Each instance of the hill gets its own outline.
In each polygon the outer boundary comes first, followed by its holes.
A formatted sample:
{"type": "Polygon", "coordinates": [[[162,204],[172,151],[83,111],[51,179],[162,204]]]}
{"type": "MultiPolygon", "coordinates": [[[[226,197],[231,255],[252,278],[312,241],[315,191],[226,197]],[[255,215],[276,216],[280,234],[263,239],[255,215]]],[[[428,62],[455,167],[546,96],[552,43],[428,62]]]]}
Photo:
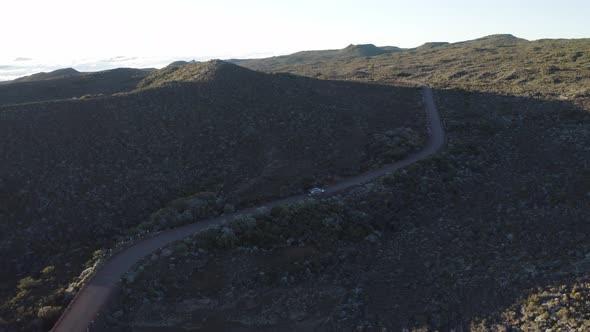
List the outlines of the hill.
{"type": "Polygon", "coordinates": [[[181,84],[184,82],[208,82],[212,84],[217,84],[221,87],[228,88],[244,88],[254,82],[264,78],[265,74],[257,72],[220,60],[213,60],[206,62],[198,62],[194,63],[182,62],[176,62],[150,74],[137,84],[137,89],[143,89],[166,86],[173,86],[181,84]]]}
{"type": "Polygon", "coordinates": [[[60,69],[47,73],[44,72],[38,73],[28,76],[21,77],[14,80],[14,82],[25,82],[38,81],[55,79],[69,77],[78,76],[82,74],[76,70],[72,68],[63,68],[65,69],[60,69]]]}
{"type": "Polygon", "coordinates": [[[57,70],[49,73],[40,73],[10,81],[0,85],[0,105],[5,105],[68,99],[97,95],[107,95],[134,90],[139,82],[153,70],[149,69],[140,69],[122,68],[104,71],[83,73],[70,68],[57,70]]]}
{"type": "MultiPolygon", "coordinates": [[[[495,35],[490,35],[480,38],[465,42],[463,43],[474,45],[484,45],[502,47],[506,47],[510,45],[514,45],[519,44],[524,42],[528,42],[528,40],[521,38],[515,36],[510,34],[493,34],[495,35]]],[[[456,44],[461,44],[460,42],[456,44]]]]}
{"type": "Polygon", "coordinates": [[[5,254],[0,259],[3,269],[0,292],[0,327],[39,330],[47,327],[56,317],[40,309],[59,311],[68,303],[77,286],[75,277],[101,257],[103,251],[143,231],[155,231],[198,220],[206,216],[247,206],[268,198],[300,193],[309,186],[326,184],[340,177],[357,173],[392,158],[399,158],[419,145],[425,127],[418,89],[343,82],[321,81],[292,75],[264,74],[219,61],[167,67],[147,76],[137,91],[111,96],[0,107],[0,149],[5,157],[0,175],[0,248],[5,254]],[[400,129],[381,141],[375,139],[396,128],[400,129]]]}
{"type": "Polygon", "coordinates": [[[280,56],[263,59],[239,59],[229,60],[230,62],[238,64],[251,69],[266,71],[272,70],[272,68],[299,64],[306,65],[328,61],[339,60],[347,60],[362,57],[369,57],[398,52],[403,51],[400,48],[391,46],[382,47],[378,47],[372,44],[351,45],[343,49],[335,50],[307,51],[298,52],[290,55],[280,56]]]}
{"type": "Polygon", "coordinates": [[[428,42],[414,49],[419,50],[421,50],[430,49],[443,46],[449,45],[449,43],[447,42],[428,42]]]}
{"type": "Polygon", "coordinates": [[[590,331],[590,316],[586,307],[590,294],[590,211],[590,168],[587,161],[590,157],[590,39],[525,41],[510,35],[496,35],[470,41],[417,48],[394,54],[308,64],[279,65],[270,69],[323,78],[386,83],[418,80],[437,87],[436,98],[448,135],[448,148],[439,156],[335,198],[253,213],[225,226],[162,249],[138,265],[124,281],[116,302],[102,314],[107,331],[199,328],[206,330],[273,331],[530,331],[590,331]]]}
{"type": "Polygon", "coordinates": [[[389,46],[385,47],[378,47],[372,44],[366,44],[356,45],[352,44],[339,51],[341,57],[362,57],[375,56],[400,51],[401,49],[394,47],[389,46]]]}

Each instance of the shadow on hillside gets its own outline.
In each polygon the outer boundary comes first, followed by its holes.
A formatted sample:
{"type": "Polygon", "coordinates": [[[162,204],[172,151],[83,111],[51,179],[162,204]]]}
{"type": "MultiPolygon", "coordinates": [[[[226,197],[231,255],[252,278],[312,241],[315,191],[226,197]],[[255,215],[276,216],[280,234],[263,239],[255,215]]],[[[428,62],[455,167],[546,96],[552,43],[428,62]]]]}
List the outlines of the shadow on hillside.
{"type": "MultiPolygon", "coordinates": [[[[366,308],[366,314],[384,325],[400,329],[414,326],[445,331],[478,330],[495,330],[494,322],[518,327],[517,318],[522,316],[532,330],[544,330],[562,318],[556,316],[557,309],[544,309],[526,299],[537,287],[547,290],[553,286],[570,285],[579,277],[588,277],[590,269],[590,223],[588,191],[590,187],[590,149],[589,112],[581,109],[579,103],[447,90],[437,91],[439,107],[447,127],[449,146],[433,170],[414,170],[409,174],[420,178],[416,181],[398,177],[385,201],[400,201],[404,205],[392,203],[380,213],[393,219],[398,232],[390,235],[368,272],[363,278],[372,302],[366,308]],[[487,317],[487,321],[480,325],[470,325],[487,317]],[[399,212],[394,215],[385,213],[393,208],[399,212]],[[513,316],[501,315],[506,311],[513,312],[513,316]],[[549,316],[540,318],[546,310],[549,316]]],[[[556,287],[548,298],[562,298],[568,291],[556,287]]],[[[384,204],[382,199],[371,204],[384,204]]]]}

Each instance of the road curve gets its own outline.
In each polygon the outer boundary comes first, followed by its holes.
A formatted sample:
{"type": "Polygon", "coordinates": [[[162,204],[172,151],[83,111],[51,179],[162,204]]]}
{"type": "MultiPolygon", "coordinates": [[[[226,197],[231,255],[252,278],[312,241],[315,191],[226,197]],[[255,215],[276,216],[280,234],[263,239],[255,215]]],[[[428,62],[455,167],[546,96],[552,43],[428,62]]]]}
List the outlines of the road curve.
{"type": "MultiPolygon", "coordinates": [[[[133,265],[157,249],[211,227],[223,225],[239,214],[246,214],[252,212],[261,207],[271,208],[275,206],[294,203],[307,199],[307,195],[299,195],[291,197],[272,201],[253,208],[249,208],[235,213],[203,220],[196,223],[161,232],[156,235],[139,241],[112,256],[78,292],[66,310],[50,331],[55,332],[82,332],[87,330],[101,308],[107,301],[117,287],[120,280],[133,265]]],[[[375,179],[421,160],[425,159],[439,151],[444,145],[446,140],[443,124],[433,99],[432,90],[427,86],[422,86],[423,96],[428,126],[428,137],[427,142],[423,149],[402,160],[363,174],[345,179],[326,188],[324,196],[331,195],[375,179]]]]}

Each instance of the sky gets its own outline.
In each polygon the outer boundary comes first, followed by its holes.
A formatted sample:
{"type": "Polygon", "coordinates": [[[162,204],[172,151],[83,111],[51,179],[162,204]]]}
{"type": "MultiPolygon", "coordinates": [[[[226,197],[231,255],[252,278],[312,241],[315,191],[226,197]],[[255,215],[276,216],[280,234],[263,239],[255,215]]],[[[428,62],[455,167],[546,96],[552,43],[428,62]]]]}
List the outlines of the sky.
{"type": "Polygon", "coordinates": [[[88,71],[119,67],[160,67],[177,59],[248,58],[287,54],[302,50],[343,48],[350,44],[372,43],[381,46],[415,47],[429,41],[444,41],[453,42],[473,39],[496,33],[508,33],[530,40],[545,38],[590,38],[590,25],[588,21],[590,0],[490,0],[486,1],[466,0],[388,0],[299,0],[295,1],[269,0],[159,0],[2,0],[0,15],[0,81],[35,72],[67,67],[88,71]]]}

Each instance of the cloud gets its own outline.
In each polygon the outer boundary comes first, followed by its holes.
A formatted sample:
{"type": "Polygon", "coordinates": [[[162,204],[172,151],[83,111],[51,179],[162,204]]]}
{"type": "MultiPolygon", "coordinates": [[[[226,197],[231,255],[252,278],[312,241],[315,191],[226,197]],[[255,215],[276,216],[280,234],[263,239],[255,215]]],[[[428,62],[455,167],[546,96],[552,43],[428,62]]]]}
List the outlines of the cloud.
{"type": "Polygon", "coordinates": [[[34,60],[32,58],[22,57],[18,57],[13,61],[17,62],[26,61],[30,61],[34,60]]]}
{"type": "Polygon", "coordinates": [[[126,62],[136,60],[139,58],[137,57],[118,56],[108,59],[104,60],[101,61],[109,63],[123,62],[126,62]]]}

